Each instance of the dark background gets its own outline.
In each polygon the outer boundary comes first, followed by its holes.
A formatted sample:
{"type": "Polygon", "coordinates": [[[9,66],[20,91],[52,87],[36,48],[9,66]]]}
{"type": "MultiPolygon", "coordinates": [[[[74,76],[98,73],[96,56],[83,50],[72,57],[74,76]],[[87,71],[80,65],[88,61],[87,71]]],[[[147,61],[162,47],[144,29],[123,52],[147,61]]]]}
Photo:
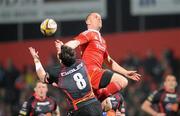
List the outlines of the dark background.
{"type": "MultiPolygon", "coordinates": [[[[173,28],[180,27],[180,15],[178,14],[168,15],[148,16],[132,16],[130,13],[130,0],[107,0],[107,15],[106,19],[103,20],[103,24],[102,33],[110,33],[119,32],[140,31],[146,31],[156,29],[160,29],[173,28]]],[[[85,23],[81,20],[82,21],[66,21],[60,22],[62,21],[57,21],[59,26],[58,30],[59,32],[55,35],[54,36],[56,37],[63,36],[63,37],[75,35],[82,31],[86,29],[85,23]]],[[[17,29],[18,24],[0,24],[0,34],[1,36],[0,41],[14,41],[18,40],[17,29]]],[[[22,37],[24,40],[42,38],[43,36],[39,30],[39,26],[41,22],[37,22],[39,23],[25,23],[21,26],[23,26],[23,37],[22,37]]]]}

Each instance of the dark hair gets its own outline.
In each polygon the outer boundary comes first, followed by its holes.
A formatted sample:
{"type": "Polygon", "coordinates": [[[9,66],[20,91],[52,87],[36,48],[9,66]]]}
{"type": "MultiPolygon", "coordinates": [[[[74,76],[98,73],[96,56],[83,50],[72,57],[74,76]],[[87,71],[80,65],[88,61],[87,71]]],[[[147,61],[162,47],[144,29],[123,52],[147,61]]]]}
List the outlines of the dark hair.
{"type": "Polygon", "coordinates": [[[65,45],[62,45],[61,48],[61,54],[60,52],[59,57],[61,61],[65,66],[69,67],[75,63],[76,59],[76,57],[75,50],[65,45]]]}
{"type": "Polygon", "coordinates": [[[163,79],[163,81],[164,83],[167,79],[167,77],[171,76],[175,78],[176,80],[176,77],[172,74],[166,74],[163,79]]]}

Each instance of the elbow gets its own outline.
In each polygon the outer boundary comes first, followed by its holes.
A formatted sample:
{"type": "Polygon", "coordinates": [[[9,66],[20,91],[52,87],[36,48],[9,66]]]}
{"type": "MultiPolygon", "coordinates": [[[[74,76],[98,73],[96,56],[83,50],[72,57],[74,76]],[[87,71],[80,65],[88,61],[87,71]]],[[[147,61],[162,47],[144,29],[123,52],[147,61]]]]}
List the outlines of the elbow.
{"type": "Polygon", "coordinates": [[[149,102],[147,101],[146,101],[141,105],[141,109],[144,111],[145,111],[151,107],[149,102]]]}
{"type": "Polygon", "coordinates": [[[144,112],[145,107],[144,102],[141,106],[141,110],[143,110],[144,112]]]}

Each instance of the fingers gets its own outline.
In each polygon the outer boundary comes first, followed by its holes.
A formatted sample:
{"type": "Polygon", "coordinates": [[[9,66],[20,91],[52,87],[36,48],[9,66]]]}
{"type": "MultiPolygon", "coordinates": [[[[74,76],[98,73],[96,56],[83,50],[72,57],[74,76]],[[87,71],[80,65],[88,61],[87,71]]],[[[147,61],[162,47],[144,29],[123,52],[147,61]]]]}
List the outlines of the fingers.
{"type": "Polygon", "coordinates": [[[141,75],[136,72],[138,71],[128,71],[129,74],[128,74],[131,79],[136,81],[140,81],[141,79],[141,75]]]}
{"type": "Polygon", "coordinates": [[[31,47],[27,48],[31,51],[34,49],[31,47]]]}
{"type": "Polygon", "coordinates": [[[138,71],[129,71],[132,73],[136,73],[138,71]]]}
{"type": "Polygon", "coordinates": [[[141,75],[136,73],[135,74],[131,76],[131,80],[132,79],[136,81],[140,81],[141,79],[141,75]]]}
{"type": "Polygon", "coordinates": [[[60,51],[61,47],[63,44],[63,42],[59,40],[55,40],[55,46],[58,52],[60,51]]]}
{"type": "Polygon", "coordinates": [[[63,42],[59,40],[55,40],[55,43],[58,44],[63,45],[63,42]]]}
{"type": "Polygon", "coordinates": [[[38,50],[37,52],[33,47],[30,47],[28,48],[33,58],[39,58],[38,54],[38,50]]]}

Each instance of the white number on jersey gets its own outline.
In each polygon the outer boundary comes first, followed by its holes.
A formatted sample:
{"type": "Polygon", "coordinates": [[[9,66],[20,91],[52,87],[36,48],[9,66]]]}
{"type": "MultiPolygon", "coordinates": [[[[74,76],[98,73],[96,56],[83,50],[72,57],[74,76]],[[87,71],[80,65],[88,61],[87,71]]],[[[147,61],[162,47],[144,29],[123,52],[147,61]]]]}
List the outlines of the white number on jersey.
{"type": "Polygon", "coordinates": [[[85,88],[87,84],[86,83],[86,82],[83,78],[82,74],[81,73],[77,73],[73,75],[73,77],[76,82],[76,84],[79,90],[80,89],[81,90],[85,88]]]}

